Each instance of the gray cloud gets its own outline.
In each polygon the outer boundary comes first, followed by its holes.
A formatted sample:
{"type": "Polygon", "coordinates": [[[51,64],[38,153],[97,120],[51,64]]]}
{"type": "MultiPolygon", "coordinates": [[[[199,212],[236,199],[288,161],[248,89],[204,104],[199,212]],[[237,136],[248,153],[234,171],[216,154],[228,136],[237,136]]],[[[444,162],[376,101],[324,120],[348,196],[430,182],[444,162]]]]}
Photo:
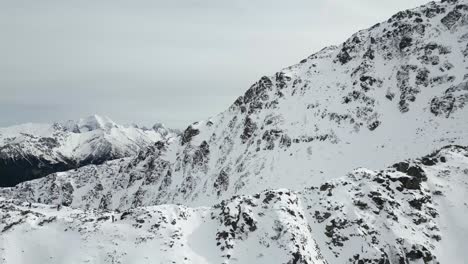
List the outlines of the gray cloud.
{"type": "Polygon", "coordinates": [[[60,0],[0,0],[0,122],[0,126],[26,122],[48,122],[71,119],[95,113],[106,115],[119,122],[134,122],[149,125],[159,120],[173,127],[182,128],[194,121],[204,119],[225,109],[254,82],[263,75],[270,74],[296,62],[328,45],[337,44],[356,31],[380,22],[399,10],[414,7],[428,1],[416,0],[377,1],[373,0],[296,0],[292,1],[242,0],[229,1],[219,0],[176,0],[172,1],[148,0],[126,1],[122,0],[80,1],[60,0]]]}

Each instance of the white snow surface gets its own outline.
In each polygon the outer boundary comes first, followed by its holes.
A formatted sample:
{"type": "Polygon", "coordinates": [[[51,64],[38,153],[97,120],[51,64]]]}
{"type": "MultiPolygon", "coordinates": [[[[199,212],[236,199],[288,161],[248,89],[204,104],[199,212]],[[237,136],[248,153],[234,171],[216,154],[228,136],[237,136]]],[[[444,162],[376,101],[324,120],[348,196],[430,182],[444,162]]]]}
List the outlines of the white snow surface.
{"type": "Polygon", "coordinates": [[[449,146],[422,159],[405,161],[391,168],[379,171],[356,169],[345,176],[324,183],[318,186],[310,186],[296,192],[285,189],[267,191],[247,196],[236,196],[210,207],[191,208],[177,205],[163,205],[139,207],[123,211],[87,210],[64,207],[57,210],[55,205],[31,204],[22,199],[10,199],[0,198],[0,262],[6,264],[35,263],[39,264],[84,263],[257,263],[420,263],[431,264],[440,263],[463,264],[468,257],[465,247],[468,234],[468,206],[467,202],[468,184],[468,147],[449,146]]]}

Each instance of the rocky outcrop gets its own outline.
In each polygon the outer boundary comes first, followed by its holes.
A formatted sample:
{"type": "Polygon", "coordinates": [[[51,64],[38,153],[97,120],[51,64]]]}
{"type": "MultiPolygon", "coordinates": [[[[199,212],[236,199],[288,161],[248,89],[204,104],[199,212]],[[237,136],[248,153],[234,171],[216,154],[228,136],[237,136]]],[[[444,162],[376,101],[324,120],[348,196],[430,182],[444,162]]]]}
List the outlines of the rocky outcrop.
{"type": "MultiPolygon", "coordinates": [[[[468,228],[464,224],[468,216],[468,210],[465,199],[468,191],[468,147],[456,146],[447,146],[420,159],[405,160],[383,170],[357,169],[342,177],[297,191],[283,189],[266,191],[251,195],[235,196],[209,207],[192,208],[174,205],[166,205],[139,207],[121,211],[73,209],[65,205],[57,210],[56,205],[29,204],[30,197],[11,199],[0,198],[0,258],[4,264],[17,263],[15,256],[20,255],[25,259],[34,259],[36,263],[74,262],[85,259],[90,262],[111,263],[143,262],[149,259],[165,263],[365,263],[463,263],[467,256],[463,248],[467,241],[468,228]],[[81,246],[73,248],[73,254],[67,252],[71,238],[81,246]],[[44,234],[54,233],[54,239],[44,239],[44,234]],[[37,244],[49,249],[43,252],[37,251],[37,244]],[[18,245],[14,241],[26,241],[18,245]]],[[[71,185],[56,186],[62,193],[70,193],[71,185]]]]}

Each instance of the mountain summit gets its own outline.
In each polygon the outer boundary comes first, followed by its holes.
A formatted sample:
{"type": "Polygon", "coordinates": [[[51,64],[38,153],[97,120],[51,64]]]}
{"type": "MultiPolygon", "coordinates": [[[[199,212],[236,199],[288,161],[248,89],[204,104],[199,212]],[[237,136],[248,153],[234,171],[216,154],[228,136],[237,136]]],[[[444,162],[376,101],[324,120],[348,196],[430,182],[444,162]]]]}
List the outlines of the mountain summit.
{"type": "Polygon", "coordinates": [[[70,120],[70,121],[64,123],[63,126],[64,127],[68,129],[77,133],[80,133],[92,131],[100,129],[101,130],[109,130],[113,128],[119,126],[113,121],[107,117],[102,117],[98,115],[92,115],[88,117],[80,119],[77,121],[70,120]]]}

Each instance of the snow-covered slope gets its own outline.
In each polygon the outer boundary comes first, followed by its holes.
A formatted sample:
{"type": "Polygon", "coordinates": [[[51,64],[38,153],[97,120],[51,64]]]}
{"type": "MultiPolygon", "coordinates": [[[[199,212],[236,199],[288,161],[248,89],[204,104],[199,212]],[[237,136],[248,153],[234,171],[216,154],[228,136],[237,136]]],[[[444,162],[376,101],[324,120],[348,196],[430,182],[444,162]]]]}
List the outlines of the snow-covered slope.
{"type": "Polygon", "coordinates": [[[264,191],[250,196],[236,196],[210,207],[189,208],[184,206],[166,205],[140,207],[124,211],[86,210],[63,207],[58,211],[55,206],[33,203],[31,207],[23,198],[9,200],[0,198],[0,262],[6,264],[35,263],[39,264],[86,263],[284,263],[292,264],[299,263],[418,263],[432,264],[439,263],[464,264],[468,258],[466,248],[468,233],[466,222],[468,218],[468,147],[449,146],[420,159],[400,162],[385,170],[377,171],[357,169],[342,177],[296,192],[285,189],[264,191]]]}
{"type": "Polygon", "coordinates": [[[118,125],[108,118],[95,115],[78,121],[69,121],[64,123],[46,124],[26,124],[4,128],[0,128],[0,186],[11,186],[23,181],[38,178],[57,171],[62,171],[90,164],[99,164],[112,159],[131,156],[136,154],[142,149],[160,140],[164,140],[175,135],[172,131],[159,124],[152,129],[139,128],[135,126],[126,126],[118,125]]]}
{"type": "Polygon", "coordinates": [[[252,194],[267,188],[285,188],[294,189],[337,177],[358,166],[373,169],[386,166],[402,159],[422,155],[446,144],[468,144],[468,71],[468,0],[432,2],[416,9],[398,13],[386,21],[355,34],[340,46],[327,48],[271,76],[264,76],[256,83],[227,110],[212,118],[190,125],[179,138],[147,148],[134,158],[52,175],[42,180],[23,184],[17,188],[31,190],[36,198],[56,202],[67,197],[65,203],[80,207],[125,209],[137,206],[170,203],[182,203],[188,205],[208,205],[236,194],[252,194]]]}

